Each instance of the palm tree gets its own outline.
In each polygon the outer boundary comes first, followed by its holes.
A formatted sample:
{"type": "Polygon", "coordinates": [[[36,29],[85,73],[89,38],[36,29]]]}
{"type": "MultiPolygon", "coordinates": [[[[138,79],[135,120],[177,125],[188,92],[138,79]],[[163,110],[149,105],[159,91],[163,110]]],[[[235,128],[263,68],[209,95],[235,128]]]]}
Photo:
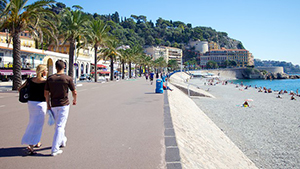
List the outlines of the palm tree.
{"type": "Polygon", "coordinates": [[[67,8],[65,8],[63,12],[61,14],[61,24],[59,28],[63,37],[64,40],[63,44],[67,41],[70,45],[69,50],[69,70],[68,75],[72,77],[73,77],[73,73],[74,55],[76,39],[80,39],[80,41],[86,41],[85,37],[88,33],[88,21],[86,17],[84,16],[82,11],[78,10],[79,9],[76,5],[76,10],[74,11],[67,8]]]}
{"type": "Polygon", "coordinates": [[[6,0],[0,0],[0,16],[2,14],[6,6],[7,2],[6,0]]]}
{"type": "Polygon", "coordinates": [[[171,69],[169,70],[174,70],[178,68],[178,64],[177,60],[169,60],[168,63],[168,67],[171,69]]]}
{"type": "Polygon", "coordinates": [[[109,28],[102,20],[92,20],[94,21],[90,22],[90,29],[88,37],[89,41],[93,46],[94,50],[94,55],[95,73],[95,82],[97,82],[97,63],[100,59],[100,57],[97,57],[97,55],[99,47],[104,47],[106,42],[109,38],[108,34],[109,28]]]}
{"type": "Polygon", "coordinates": [[[141,76],[142,68],[143,66],[145,70],[146,70],[148,66],[148,70],[149,72],[149,68],[152,64],[152,58],[144,53],[143,53],[139,56],[138,61],[138,62],[140,66],[140,74],[141,76]]]}
{"type": "Polygon", "coordinates": [[[167,64],[164,58],[162,57],[160,57],[154,61],[154,66],[158,69],[160,70],[160,73],[164,67],[167,67],[167,64]]]}
{"type": "Polygon", "coordinates": [[[58,43],[57,35],[58,33],[57,26],[56,26],[59,21],[58,17],[55,14],[55,17],[50,18],[50,16],[44,16],[47,17],[47,20],[40,20],[40,22],[36,24],[32,27],[33,26],[29,26],[28,28],[31,35],[34,39],[36,44],[36,49],[44,49],[44,41],[46,38],[46,42],[47,46],[46,47],[53,41],[55,41],[57,45],[58,43]]]}
{"type": "MultiPolygon", "coordinates": [[[[134,46],[130,49],[129,50],[128,65],[129,63],[129,78],[131,78],[131,66],[132,62],[138,63],[139,61],[140,54],[141,56],[143,52],[143,48],[140,46],[136,46],[138,45],[134,46]]],[[[134,70],[136,71],[136,69],[134,70]]],[[[134,73],[136,74],[136,72],[134,73]]]]}
{"type": "MultiPolygon", "coordinates": [[[[55,14],[49,10],[45,9],[45,7],[56,1],[52,0],[39,0],[29,5],[25,5],[29,0],[12,0],[6,3],[6,8],[2,11],[1,16],[1,29],[5,28],[10,30],[10,36],[13,40],[13,83],[12,90],[16,90],[20,87],[22,82],[21,71],[21,64],[20,51],[21,45],[20,38],[20,34],[31,27],[33,28],[41,22],[48,19],[44,16],[54,16],[55,14]]],[[[1,3],[6,2],[2,0],[1,3]]]]}
{"type": "Polygon", "coordinates": [[[114,71],[114,60],[116,60],[118,56],[122,56],[121,55],[118,51],[117,49],[119,46],[119,44],[117,40],[112,38],[113,39],[108,40],[106,44],[106,47],[100,50],[101,54],[104,58],[106,61],[109,57],[110,61],[110,79],[112,82],[114,75],[113,77],[114,71]]]}

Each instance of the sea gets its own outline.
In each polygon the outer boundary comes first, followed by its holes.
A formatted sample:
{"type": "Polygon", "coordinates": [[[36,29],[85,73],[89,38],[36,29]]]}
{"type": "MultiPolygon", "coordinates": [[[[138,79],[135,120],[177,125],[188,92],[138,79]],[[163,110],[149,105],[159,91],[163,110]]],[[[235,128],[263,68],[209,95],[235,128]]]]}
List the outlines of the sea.
{"type": "Polygon", "coordinates": [[[275,79],[271,80],[251,79],[240,79],[238,80],[229,80],[229,81],[234,83],[235,84],[240,84],[241,82],[245,85],[251,85],[253,88],[256,84],[257,87],[266,87],[267,89],[271,88],[273,90],[279,90],[295,91],[300,89],[300,79],[275,79]]]}

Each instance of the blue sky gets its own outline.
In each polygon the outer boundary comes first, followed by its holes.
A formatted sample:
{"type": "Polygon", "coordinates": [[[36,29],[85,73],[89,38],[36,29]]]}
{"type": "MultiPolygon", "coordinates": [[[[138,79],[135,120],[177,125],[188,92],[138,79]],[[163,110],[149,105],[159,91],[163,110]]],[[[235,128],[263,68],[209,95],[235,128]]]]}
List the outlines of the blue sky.
{"type": "MultiPolygon", "coordinates": [[[[298,50],[300,49],[300,22],[299,18],[300,14],[300,0],[216,0],[212,1],[206,0],[149,0],[146,1],[140,0],[87,0],[83,1],[79,0],[59,0],[63,3],[70,7],[74,5],[79,5],[83,7],[85,12],[103,14],[111,14],[117,11],[121,17],[130,17],[131,14],[138,15],[144,15],[155,23],[159,17],[167,20],[180,21],[187,23],[191,23],[193,27],[198,26],[203,26],[210,27],[218,31],[227,32],[229,37],[242,41],[244,47],[254,55],[254,58],[265,60],[275,60],[291,62],[300,65],[300,55],[298,50]]],[[[29,0],[30,4],[34,0],[29,0]]]]}

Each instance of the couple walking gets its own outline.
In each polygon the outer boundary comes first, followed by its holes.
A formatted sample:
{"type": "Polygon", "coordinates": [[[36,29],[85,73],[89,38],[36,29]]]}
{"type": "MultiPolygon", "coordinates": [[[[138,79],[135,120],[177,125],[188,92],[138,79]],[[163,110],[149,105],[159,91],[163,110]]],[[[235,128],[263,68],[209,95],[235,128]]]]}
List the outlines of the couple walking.
{"type": "Polygon", "coordinates": [[[66,146],[67,139],[65,135],[65,128],[69,112],[69,105],[68,92],[69,88],[72,92],[73,100],[73,105],[76,105],[77,92],[76,92],[73,80],[70,76],[65,75],[64,72],[65,65],[62,60],[58,60],[55,64],[57,73],[49,76],[47,80],[43,77],[47,75],[47,66],[42,64],[37,67],[36,71],[37,77],[28,80],[21,86],[19,90],[23,87],[28,83],[30,87],[29,92],[28,107],[30,116],[28,125],[25,133],[22,139],[22,144],[28,144],[28,154],[31,155],[37,154],[36,153],[33,148],[39,148],[41,145],[40,141],[46,112],[48,110],[52,110],[55,120],[55,131],[52,144],[51,155],[55,156],[64,152],[59,148],[66,146]]]}

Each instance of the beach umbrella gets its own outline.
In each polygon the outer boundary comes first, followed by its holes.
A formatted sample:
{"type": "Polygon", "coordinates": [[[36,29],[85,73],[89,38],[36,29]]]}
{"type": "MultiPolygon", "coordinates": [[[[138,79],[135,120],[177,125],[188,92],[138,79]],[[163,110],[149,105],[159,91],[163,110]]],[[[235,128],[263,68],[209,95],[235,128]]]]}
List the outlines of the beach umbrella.
{"type": "Polygon", "coordinates": [[[253,99],[247,99],[244,101],[253,101],[253,99]]]}

